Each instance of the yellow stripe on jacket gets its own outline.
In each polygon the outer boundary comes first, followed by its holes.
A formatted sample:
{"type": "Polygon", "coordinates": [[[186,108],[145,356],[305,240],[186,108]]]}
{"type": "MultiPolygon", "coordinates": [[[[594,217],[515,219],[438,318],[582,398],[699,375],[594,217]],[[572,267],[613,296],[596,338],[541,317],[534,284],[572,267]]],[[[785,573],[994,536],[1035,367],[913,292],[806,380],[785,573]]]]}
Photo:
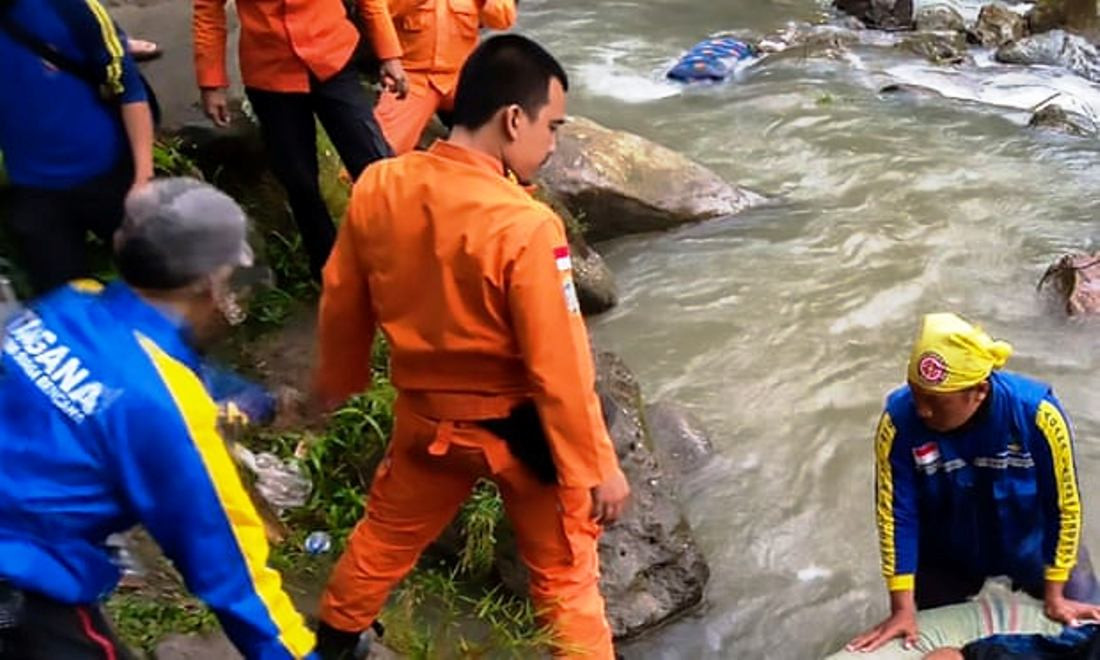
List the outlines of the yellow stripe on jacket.
{"type": "Polygon", "coordinates": [[[122,82],[123,70],[123,60],[125,53],[113,21],[105,9],[98,0],[85,0],[87,6],[99,24],[101,33],[109,58],[106,68],[106,85],[110,92],[117,95],[122,94],[124,90],[122,82]]]}
{"type": "Polygon", "coordinates": [[[226,519],[232,531],[252,583],[253,591],[263,604],[278,631],[280,641],[292,655],[300,659],[312,651],[315,642],[313,634],[306,628],[301,617],[282,588],[279,573],[267,567],[268,547],[262,523],[242,483],[226,446],[216,427],[217,409],[201,382],[192,370],[166,353],[148,338],[138,335],[140,344],[152,360],[178,408],[193,443],[202,461],[226,519]]]}
{"type": "Polygon", "coordinates": [[[893,472],[890,457],[896,435],[896,429],[889,414],[884,412],[880,420],[875,438],[876,472],[876,516],[880,545],[882,572],[888,583],[888,587],[891,591],[912,590],[914,578],[912,574],[897,575],[896,571],[897,553],[895,537],[894,494],[893,472]]]}
{"type": "Polygon", "coordinates": [[[1070,431],[1065,419],[1056,406],[1048,401],[1042,401],[1037,408],[1036,423],[1048,443],[1053,467],[1059,514],[1058,534],[1053,563],[1045,568],[1045,579],[1052,581],[1066,581],[1076,562],[1082,526],[1082,509],[1075,470],[1070,431]]]}

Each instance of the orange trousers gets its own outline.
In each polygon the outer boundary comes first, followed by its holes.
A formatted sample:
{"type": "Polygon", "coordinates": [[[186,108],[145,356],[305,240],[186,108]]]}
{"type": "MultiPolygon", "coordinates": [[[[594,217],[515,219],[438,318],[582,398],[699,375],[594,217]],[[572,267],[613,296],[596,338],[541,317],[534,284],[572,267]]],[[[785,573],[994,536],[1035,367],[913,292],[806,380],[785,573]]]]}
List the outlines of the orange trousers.
{"type": "Polygon", "coordinates": [[[375,117],[391,147],[398,156],[413,150],[417,145],[422,134],[432,117],[439,110],[449,110],[453,108],[454,98],[453,84],[450,94],[442,94],[429,81],[427,73],[409,72],[407,76],[408,82],[408,95],[403,99],[398,99],[395,94],[384,92],[379,98],[375,107],[375,117]]]}
{"type": "Polygon", "coordinates": [[[610,630],[606,619],[604,601],[598,589],[598,539],[601,528],[590,518],[591,498],[588,490],[544,485],[513,457],[504,442],[471,421],[438,421],[416,414],[398,397],[394,434],[388,452],[375,474],[365,515],[348,539],[347,548],[333,570],[321,602],[320,618],[337,629],[352,631],[367,629],[379,614],[394,586],[412,569],[423,550],[445,529],[480,478],[491,478],[499,487],[507,514],[516,534],[519,553],[530,572],[530,595],[542,619],[554,630],[557,646],[556,657],[578,657],[610,660],[614,657],[610,630]]]}

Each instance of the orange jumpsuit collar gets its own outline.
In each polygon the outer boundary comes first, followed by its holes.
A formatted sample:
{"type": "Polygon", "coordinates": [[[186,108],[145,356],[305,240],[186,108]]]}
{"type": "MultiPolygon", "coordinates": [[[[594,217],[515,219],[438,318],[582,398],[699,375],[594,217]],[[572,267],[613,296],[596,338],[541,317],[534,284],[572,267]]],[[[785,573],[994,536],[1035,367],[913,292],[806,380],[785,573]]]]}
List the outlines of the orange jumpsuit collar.
{"type": "Polygon", "coordinates": [[[444,158],[464,163],[489,170],[498,175],[506,177],[506,170],[501,160],[484,152],[472,149],[459,145],[447,140],[440,139],[435,141],[428,150],[428,153],[444,158]]]}

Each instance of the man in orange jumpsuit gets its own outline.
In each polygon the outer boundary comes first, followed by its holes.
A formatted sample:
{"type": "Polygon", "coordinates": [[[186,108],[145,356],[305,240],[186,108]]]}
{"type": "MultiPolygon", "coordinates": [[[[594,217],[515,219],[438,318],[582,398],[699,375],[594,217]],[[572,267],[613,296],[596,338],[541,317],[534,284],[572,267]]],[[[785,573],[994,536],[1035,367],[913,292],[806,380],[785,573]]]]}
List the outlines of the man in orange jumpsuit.
{"type": "MultiPolygon", "coordinates": [[[[360,81],[353,61],[360,37],[341,0],[237,0],[236,7],[241,23],[240,63],[245,90],[259,122],[274,173],[284,188],[314,274],[318,278],[335,240],[336,230],[320,192],[315,117],[319,119],[350,174],[355,178],[372,161],[392,154],[374,118],[371,102],[360,81]]],[[[194,0],[193,22],[196,70],[204,111],[217,126],[229,124],[226,64],[226,0],[194,0]]]]}
{"type": "Polygon", "coordinates": [[[516,14],[516,0],[361,0],[360,5],[375,54],[381,61],[382,79],[390,93],[384,93],[379,100],[375,114],[389,143],[399,155],[414,149],[430,118],[439,110],[449,111],[453,108],[455,90],[461,67],[478,42],[479,28],[483,26],[501,31],[514,25],[516,14]]]}
{"type": "Polygon", "coordinates": [[[556,630],[559,655],[613,658],[612,642],[598,585],[597,542],[601,525],[615,521],[630,495],[601,415],[587,333],[577,303],[562,220],[506,175],[528,183],[555,147],[555,130],[564,122],[566,75],[554,58],[534,42],[517,35],[502,35],[483,42],[464,66],[456,95],[454,131],[448,141],[369,167],[355,185],[348,215],[324,273],[316,393],[323,405],[331,407],[369,384],[372,341],[377,324],[390,342],[392,379],[399,391],[392,443],[374,478],[364,518],[352,534],[322,598],[320,640],[345,633],[350,640],[373,623],[393,586],[411,569],[423,549],[444,529],[480,477],[492,478],[499,487],[531,577],[530,592],[544,620],[556,630]],[[551,469],[521,459],[543,448],[551,469]]]}

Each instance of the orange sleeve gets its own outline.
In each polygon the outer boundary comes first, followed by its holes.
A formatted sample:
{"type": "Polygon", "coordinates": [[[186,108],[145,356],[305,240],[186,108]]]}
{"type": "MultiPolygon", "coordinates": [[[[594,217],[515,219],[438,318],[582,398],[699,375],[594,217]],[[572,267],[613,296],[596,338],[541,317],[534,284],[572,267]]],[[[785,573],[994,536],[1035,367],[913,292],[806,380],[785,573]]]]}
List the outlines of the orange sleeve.
{"type": "Polygon", "coordinates": [[[398,58],[404,54],[393,19],[389,9],[389,0],[358,0],[361,17],[365,24],[371,43],[372,48],[377,58],[383,60],[398,58]]]}
{"type": "Polygon", "coordinates": [[[323,271],[323,287],[319,310],[318,329],[318,363],[314,377],[314,393],[326,408],[335,407],[352,395],[362,392],[370,384],[372,349],[376,328],[368,280],[357,253],[357,243],[364,217],[364,210],[356,198],[356,186],[347,218],[341,226],[333,249],[323,271]]]}
{"type": "Polygon", "coordinates": [[[199,88],[224,88],[230,86],[226,70],[226,44],[227,36],[225,0],[194,0],[192,20],[195,70],[199,88]]]}
{"type": "Polygon", "coordinates": [[[565,236],[560,219],[543,216],[534,232],[515,258],[507,285],[510,312],[518,343],[535,390],[535,398],[562,486],[590,488],[604,482],[618,470],[618,461],[604,422],[595,388],[594,368],[587,331],[577,303],[565,236]]]}
{"type": "Polygon", "coordinates": [[[501,30],[509,29],[514,25],[517,13],[515,0],[484,0],[481,5],[480,20],[481,25],[490,29],[501,30]]]}

